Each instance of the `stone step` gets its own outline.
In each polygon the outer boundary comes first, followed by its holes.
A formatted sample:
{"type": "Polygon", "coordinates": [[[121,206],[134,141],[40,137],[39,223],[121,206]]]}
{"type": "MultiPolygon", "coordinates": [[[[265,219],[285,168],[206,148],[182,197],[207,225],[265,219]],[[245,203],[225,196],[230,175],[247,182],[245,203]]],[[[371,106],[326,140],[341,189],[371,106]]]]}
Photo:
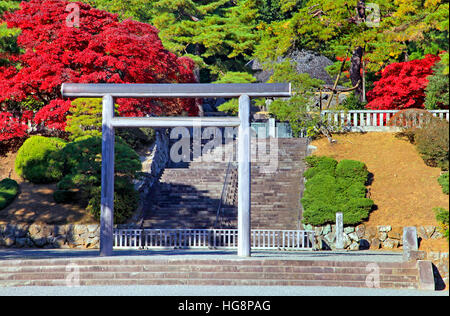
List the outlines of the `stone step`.
{"type": "MultiPolygon", "coordinates": [[[[166,285],[180,285],[203,286],[313,286],[317,287],[321,286],[330,287],[345,287],[366,288],[368,284],[364,281],[353,281],[313,280],[255,280],[241,279],[237,280],[231,279],[182,279],[178,278],[174,279],[169,279],[166,278],[162,279],[84,279],[79,282],[79,286],[107,286],[166,285]]],[[[35,286],[68,286],[68,283],[64,280],[0,280],[0,287],[35,286]]],[[[379,284],[379,288],[406,289],[417,289],[416,282],[390,282],[384,281],[379,284]]]]}
{"type": "MultiPolygon", "coordinates": [[[[117,272],[105,272],[101,271],[89,272],[80,272],[80,279],[86,280],[135,279],[151,280],[156,279],[186,279],[225,280],[230,279],[241,280],[239,279],[252,280],[287,280],[310,281],[342,281],[346,282],[350,281],[365,282],[367,274],[323,273],[312,273],[262,272],[207,272],[200,270],[192,272],[169,272],[162,268],[159,272],[125,272],[121,271],[117,272]]],[[[21,280],[65,280],[67,276],[67,272],[50,272],[48,273],[40,272],[38,273],[9,273],[0,275],[0,281],[5,281],[12,280],[16,281],[21,280]]],[[[417,282],[417,276],[410,276],[384,274],[380,276],[380,282],[411,283],[417,282]]]]}
{"type": "MultiPolygon", "coordinates": [[[[215,260],[207,259],[110,259],[75,259],[13,260],[5,260],[0,263],[0,286],[45,286],[66,285],[66,277],[75,270],[67,268],[69,264],[78,268],[80,280],[80,285],[131,285],[146,284],[150,285],[163,284],[232,285],[256,285],[261,286],[270,285],[325,286],[343,286],[366,287],[366,281],[368,274],[366,268],[370,262],[359,262],[296,260],[219,259],[215,260]]],[[[387,288],[417,288],[418,280],[418,271],[416,265],[411,263],[384,263],[378,262],[380,287],[387,288]]]]}
{"type": "MultiPolygon", "coordinates": [[[[196,265],[184,262],[183,264],[161,262],[157,261],[148,261],[126,261],[123,265],[119,262],[103,263],[86,263],[80,262],[76,263],[80,272],[148,272],[171,271],[191,272],[200,270],[206,272],[244,272],[267,273],[288,273],[311,274],[321,273],[328,274],[366,274],[366,268],[357,266],[355,267],[350,264],[345,266],[324,266],[308,264],[302,265],[290,265],[286,266],[274,265],[242,265],[238,263],[233,264],[221,262],[216,263],[207,261],[199,262],[198,260],[196,265]]],[[[4,265],[0,266],[0,272],[2,275],[20,273],[28,274],[39,273],[45,274],[66,272],[67,263],[58,265],[54,263],[47,265],[43,263],[39,265],[28,265],[25,263],[20,263],[16,265],[4,265]]],[[[417,277],[417,269],[412,267],[402,267],[401,265],[392,267],[384,267],[381,265],[379,273],[383,275],[387,274],[417,277]]],[[[69,263],[75,263],[71,261],[69,263]]]]}

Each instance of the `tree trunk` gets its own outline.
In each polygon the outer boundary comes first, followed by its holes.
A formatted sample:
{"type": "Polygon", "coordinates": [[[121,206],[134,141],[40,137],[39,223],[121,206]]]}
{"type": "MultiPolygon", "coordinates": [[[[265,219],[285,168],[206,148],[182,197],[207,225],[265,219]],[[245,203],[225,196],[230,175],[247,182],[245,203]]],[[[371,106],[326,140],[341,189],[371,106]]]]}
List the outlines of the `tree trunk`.
{"type": "MultiPolygon", "coordinates": [[[[363,79],[361,73],[362,67],[363,67],[362,63],[362,59],[364,51],[362,47],[359,46],[354,49],[351,59],[350,74],[350,78],[353,86],[358,85],[358,87],[355,91],[355,95],[357,96],[360,101],[364,101],[365,98],[363,88],[363,79]]],[[[365,0],[358,0],[356,8],[356,15],[355,20],[357,24],[365,22],[366,18],[365,0]]]]}
{"type": "Polygon", "coordinates": [[[361,47],[356,47],[352,54],[351,60],[350,73],[350,78],[352,83],[352,87],[353,86],[359,85],[358,86],[355,91],[355,95],[359,98],[360,101],[363,101],[363,87],[362,82],[363,82],[361,74],[362,64],[363,48],[361,47]]]}
{"type": "Polygon", "coordinates": [[[365,6],[366,8],[365,1],[366,0],[361,0],[357,1],[357,8],[356,6],[357,14],[356,19],[357,23],[365,22],[366,18],[366,13],[365,6]]]}

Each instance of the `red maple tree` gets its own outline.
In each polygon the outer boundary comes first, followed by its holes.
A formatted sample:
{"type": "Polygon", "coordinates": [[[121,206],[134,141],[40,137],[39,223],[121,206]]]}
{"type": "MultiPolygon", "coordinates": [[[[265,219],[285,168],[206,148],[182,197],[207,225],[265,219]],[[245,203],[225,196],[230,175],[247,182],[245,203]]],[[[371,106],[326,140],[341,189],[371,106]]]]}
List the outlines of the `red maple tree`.
{"type": "Polygon", "coordinates": [[[20,121],[20,120],[16,118],[9,112],[0,112],[0,142],[14,138],[25,137],[28,126],[20,121]]]}
{"type": "MultiPolygon", "coordinates": [[[[23,53],[9,56],[10,65],[0,67],[0,110],[5,111],[12,110],[22,112],[27,109],[21,104],[32,97],[40,105],[33,121],[38,124],[42,123],[51,128],[64,130],[66,117],[70,108],[70,102],[63,100],[60,92],[61,84],[65,82],[80,83],[191,83],[196,81],[193,71],[194,65],[193,61],[187,58],[179,58],[164,48],[158,36],[158,30],[149,24],[128,20],[120,22],[116,15],[92,8],[87,4],[76,2],[80,9],[79,27],[74,27],[65,22],[67,17],[66,6],[72,2],[57,0],[33,0],[21,3],[21,9],[14,12],[6,12],[1,21],[6,22],[9,28],[18,28],[22,31],[17,40],[23,53]]],[[[147,99],[117,99],[120,114],[124,116],[165,115],[179,114],[184,111],[192,115],[198,115],[198,109],[194,100],[180,99],[151,100],[147,99]]],[[[13,121],[4,119],[2,125],[5,129],[13,121]]]]}
{"type": "Polygon", "coordinates": [[[366,106],[367,109],[376,110],[401,110],[411,108],[424,108],[425,94],[425,89],[428,83],[427,77],[433,73],[432,67],[440,60],[439,56],[432,55],[428,55],[422,59],[390,64],[382,72],[381,79],[374,83],[375,88],[367,93],[368,104],[366,106]]]}

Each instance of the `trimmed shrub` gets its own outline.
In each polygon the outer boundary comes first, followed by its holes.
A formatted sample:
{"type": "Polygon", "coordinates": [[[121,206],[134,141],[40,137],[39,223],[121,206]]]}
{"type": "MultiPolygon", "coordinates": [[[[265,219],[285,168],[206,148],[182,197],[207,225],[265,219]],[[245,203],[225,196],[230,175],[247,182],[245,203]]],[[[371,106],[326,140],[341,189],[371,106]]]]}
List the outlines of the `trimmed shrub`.
{"type": "Polygon", "coordinates": [[[438,208],[434,208],[433,211],[434,209],[436,215],[436,219],[441,225],[441,230],[448,241],[449,239],[449,210],[440,207],[438,208]]]}
{"type": "Polygon", "coordinates": [[[444,193],[448,195],[449,193],[449,172],[445,172],[447,173],[443,173],[438,179],[438,181],[441,186],[444,193]]]}
{"type": "MultiPolygon", "coordinates": [[[[347,187],[347,181],[342,194],[345,198],[353,198],[351,197],[360,198],[364,198],[366,197],[367,189],[365,185],[364,184],[355,182],[356,183],[351,183],[347,187]]],[[[338,187],[340,187],[338,181],[337,183],[338,187]]]]}
{"type": "MultiPolygon", "coordinates": [[[[100,213],[101,173],[101,152],[102,140],[100,137],[89,136],[82,137],[73,142],[67,144],[63,149],[56,153],[52,157],[64,175],[57,185],[57,191],[54,192],[54,200],[59,203],[68,202],[75,202],[87,206],[87,209],[98,219],[100,213]]],[[[119,138],[116,138],[115,149],[115,192],[114,219],[115,223],[123,223],[132,213],[136,208],[138,195],[133,186],[133,180],[139,177],[142,166],[139,157],[136,152],[119,138]]]]}
{"type": "Polygon", "coordinates": [[[123,141],[136,151],[138,151],[151,145],[155,140],[155,130],[151,128],[116,128],[116,136],[120,137],[123,141]]]}
{"type": "MultiPolygon", "coordinates": [[[[129,182],[115,181],[114,204],[114,223],[123,223],[132,216],[133,212],[138,206],[139,197],[137,192],[134,188],[133,184],[129,182]]],[[[87,210],[98,220],[100,220],[101,202],[101,187],[95,187],[92,192],[92,196],[88,203],[87,210]]]]}
{"type": "Polygon", "coordinates": [[[449,166],[449,123],[445,120],[434,118],[416,130],[415,137],[415,143],[420,154],[423,159],[428,166],[441,168],[443,170],[448,170],[449,166]]]}
{"type": "Polygon", "coordinates": [[[0,181],[0,210],[3,209],[9,205],[15,198],[19,193],[19,187],[18,183],[14,180],[7,178],[0,181]]]}
{"type": "Polygon", "coordinates": [[[301,201],[303,206],[303,220],[305,224],[320,225],[335,222],[335,216],[336,212],[342,212],[344,216],[344,223],[351,225],[358,224],[363,220],[368,218],[370,212],[374,206],[374,202],[366,197],[367,190],[365,185],[368,175],[367,167],[362,163],[358,161],[348,160],[344,160],[338,163],[334,159],[327,157],[323,157],[311,156],[306,159],[307,164],[312,167],[305,172],[305,178],[307,175],[307,180],[303,197],[301,201]]]}
{"type": "Polygon", "coordinates": [[[54,163],[53,159],[51,158],[54,153],[62,149],[67,144],[64,140],[57,138],[51,138],[40,136],[33,136],[26,140],[19,150],[15,162],[15,170],[17,174],[33,183],[51,183],[56,182],[61,179],[62,173],[58,165],[54,163]]]}
{"type": "Polygon", "coordinates": [[[365,184],[367,180],[369,172],[368,173],[366,165],[362,162],[357,161],[353,160],[341,160],[337,165],[335,170],[336,178],[340,179],[344,179],[350,183],[356,183],[354,182],[365,184]]]}
{"type": "Polygon", "coordinates": [[[304,176],[307,180],[312,178],[316,175],[320,173],[321,174],[326,174],[332,176],[336,175],[335,174],[336,167],[338,163],[335,159],[329,157],[321,156],[311,156],[306,158],[307,165],[308,164],[311,168],[305,171],[304,176]],[[312,157],[314,158],[309,158],[312,157]]]}
{"type": "Polygon", "coordinates": [[[374,204],[373,200],[366,198],[350,198],[348,202],[343,205],[343,209],[340,210],[344,215],[344,224],[354,225],[358,224],[363,220],[367,219],[371,210],[373,209],[374,204]]]}
{"type": "Polygon", "coordinates": [[[102,98],[79,98],[72,101],[70,110],[71,114],[67,116],[67,124],[65,130],[70,133],[69,139],[74,140],[83,136],[101,136],[102,122],[102,98]]]}
{"type": "MultiPolygon", "coordinates": [[[[335,219],[336,208],[332,205],[318,200],[312,203],[307,207],[303,213],[303,222],[307,224],[316,225],[322,225],[326,223],[334,223],[335,219]]],[[[302,202],[303,204],[303,199],[302,202]]]]}

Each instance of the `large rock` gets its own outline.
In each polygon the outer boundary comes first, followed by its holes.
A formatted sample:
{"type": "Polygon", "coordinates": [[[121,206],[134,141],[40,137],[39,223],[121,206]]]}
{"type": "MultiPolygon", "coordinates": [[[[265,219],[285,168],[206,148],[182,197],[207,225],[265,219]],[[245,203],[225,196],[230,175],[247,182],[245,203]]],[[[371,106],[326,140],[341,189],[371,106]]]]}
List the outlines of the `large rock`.
{"type": "Polygon", "coordinates": [[[336,238],[336,234],[334,232],[330,232],[324,236],[324,239],[331,244],[335,242],[336,238]]]}
{"type": "Polygon", "coordinates": [[[376,250],[381,248],[381,241],[377,238],[372,238],[370,244],[370,249],[372,250],[376,250]]]}
{"type": "Polygon", "coordinates": [[[344,232],[345,234],[349,234],[355,232],[355,228],[351,226],[347,226],[349,227],[344,227],[344,232]]]}
{"type": "Polygon", "coordinates": [[[427,226],[421,226],[419,227],[417,232],[419,237],[423,239],[427,240],[431,238],[436,229],[436,227],[434,226],[430,226],[431,225],[427,226]]]}
{"type": "Polygon", "coordinates": [[[41,229],[41,225],[36,224],[32,224],[28,229],[29,234],[32,238],[40,233],[41,229]]]}
{"type": "Polygon", "coordinates": [[[378,236],[378,238],[381,239],[379,240],[383,242],[388,238],[388,234],[385,232],[380,232],[378,236]]]}
{"type": "Polygon", "coordinates": [[[343,237],[344,249],[348,248],[352,243],[352,241],[349,237],[348,235],[344,234],[343,237]]]}
{"type": "Polygon", "coordinates": [[[364,235],[365,239],[370,240],[377,237],[378,233],[378,229],[375,227],[366,227],[365,229],[365,233],[364,235]]]}
{"type": "Polygon", "coordinates": [[[349,238],[354,241],[358,242],[360,238],[358,236],[356,232],[351,232],[353,233],[348,234],[349,238]]]}
{"type": "Polygon", "coordinates": [[[14,236],[5,236],[7,237],[3,238],[3,242],[4,246],[8,247],[12,247],[15,243],[16,240],[14,236]]]}
{"type": "Polygon", "coordinates": [[[399,241],[397,240],[387,238],[383,243],[382,242],[383,248],[388,249],[394,249],[398,247],[399,243],[399,241]]]}
{"type": "Polygon", "coordinates": [[[326,235],[330,233],[332,230],[332,228],[330,224],[327,224],[327,225],[323,227],[322,234],[322,235],[326,235]]]}
{"type": "Polygon", "coordinates": [[[354,242],[349,246],[349,250],[359,250],[359,244],[358,242],[354,242]]]}
{"type": "Polygon", "coordinates": [[[378,226],[378,230],[381,232],[383,232],[387,233],[391,231],[392,229],[392,227],[387,225],[383,226],[378,226]]]}
{"type": "MultiPolygon", "coordinates": [[[[303,50],[295,50],[283,57],[278,58],[277,63],[280,63],[288,59],[296,63],[296,68],[298,73],[305,73],[309,74],[312,78],[319,79],[323,81],[328,85],[333,85],[334,81],[324,68],[333,64],[331,60],[324,56],[311,51],[303,50]]],[[[255,73],[255,76],[259,82],[267,82],[274,72],[270,71],[264,70],[262,65],[258,60],[253,60],[248,64],[255,73]]]]}
{"type": "Polygon", "coordinates": [[[29,225],[27,224],[18,224],[15,229],[14,232],[15,237],[18,238],[23,238],[27,237],[29,228],[29,225]]]}
{"type": "Polygon", "coordinates": [[[362,250],[366,250],[370,249],[371,244],[370,246],[369,240],[368,242],[366,239],[360,239],[359,242],[359,249],[362,250]]]}

